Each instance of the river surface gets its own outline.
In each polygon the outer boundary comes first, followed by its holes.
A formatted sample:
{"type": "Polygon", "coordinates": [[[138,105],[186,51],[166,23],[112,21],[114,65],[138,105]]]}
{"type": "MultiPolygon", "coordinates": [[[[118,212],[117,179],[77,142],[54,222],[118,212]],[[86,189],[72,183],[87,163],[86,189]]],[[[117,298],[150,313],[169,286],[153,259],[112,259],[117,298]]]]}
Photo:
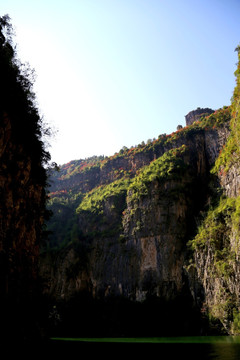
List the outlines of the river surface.
{"type": "MultiPolygon", "coordinates": [[[[111,359],[118,358],[122,360],[131,359],[144,359],[169,360],[173,359],[192,360],[240,360],[240,337],[221,336],[215,337],[187,337],[165,338],[99,338],[91,339],[87,338],[73,339],[52,339],[50,343],[52,352],[61,354],[66,353],[69,359],[76,359],[76,354],[88,354],[87,359],[92,354],[96,359],[100,356],[111,359]]],[[[80,356],[79,359],[84,357],[80,356]]]]}

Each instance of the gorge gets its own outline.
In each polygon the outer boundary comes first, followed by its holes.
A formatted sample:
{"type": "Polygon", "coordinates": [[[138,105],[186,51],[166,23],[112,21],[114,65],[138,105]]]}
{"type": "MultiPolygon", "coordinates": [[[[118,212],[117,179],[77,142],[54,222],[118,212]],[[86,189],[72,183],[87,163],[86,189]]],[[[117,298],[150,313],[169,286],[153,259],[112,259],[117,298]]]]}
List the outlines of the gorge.
{"type": "Polygon", "coordinates": [[[58,331],[71,331],[75,334],[106,335],[173,335],[216,333],[239,334],[239,212],[238,208],[239,190],[239,147],[238,143],[239,101],[239,66],[236,72],[237,83],[231,105],[215,110],[198,108],[186,116],[187,125],[169,135],[163,134],[152,140],[129,149],[125,147],[111,157],[94,157],[83,160],[72,161],[51,172],[49,209],[54,213],[48,224],[49,238],[42,248],[40,271],[44,295],[51,300],[58,322],[58,331]]]}
{"type": "Polygon", "coordinates": [[[45,168],[50,158],[43,142],[43,125],[37,108],[28,69],[22,67],[17,60],[11,37],[11,26],[7,15],[0,19],[0,52],[1,92],[0,115],[0,195],[1,199],[0,220],[0,261],[1,339],[9,339],[13,334],[21,340],[41,338],[41,331],[47,336],[151,336],[219,334],[240,334],[240,259],[240,227],[240,173],[239,169],[240,157],[240,60],[236,72],[236,85],[230,105],[217,110],[197,108],[186,115],[187,125],[170,134],[161,134],[157,138],[130,148],[123,147],[119,152],[110,157],[98,156],[72,161],[59,167],[45,168]],[[53,215],[48,219],[49,211],[53,215]]]}

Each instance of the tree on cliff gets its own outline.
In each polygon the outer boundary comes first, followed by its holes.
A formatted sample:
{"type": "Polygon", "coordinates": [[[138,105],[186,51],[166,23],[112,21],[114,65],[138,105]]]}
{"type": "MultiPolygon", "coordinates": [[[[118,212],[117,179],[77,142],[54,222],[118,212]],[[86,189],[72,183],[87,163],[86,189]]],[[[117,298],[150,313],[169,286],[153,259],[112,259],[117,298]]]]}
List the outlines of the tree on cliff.
{"type": "Polygon", "coordinates": [[[16,46],[13,45],[13,34],[12,27],[9,16],[7,15],[0,18],[0,80],[1,78],[0,91],[1,98],[0,105],[0,109],[1,115],[6,114],[11,118],[17,117],[18,121],[14,122],[14,131],[29,150],[31,148],[31,155],[36,158],[37,162],[42,165],[50,160],[50,155],[45,149],[44,143],[42,142],[43,130],[43,123],[38,111],[36,103],[35,95],[33,91],[34,75],[34,70],[25,64],[22,64],[17,57],[16,46]]]}
{"type": "Polygon", "coordinates": [[[46,170],[43,165],[50,160],[50,155],[46,150],[42,139],[43,133],[42,120],[36,105],[35,95],[32,89],[33,85],[33,72],[17,59],[16,47],[13,43],[13,33],[9,15],[0,17],[0,146],[0,289],[0,340],[12,337],[13,335],[21,340],[32,337],[36,329],[36,306],[38,253],[39,243],[41,238],[45,215],[46,195],[45,189],[47,180],[46,170]]]}

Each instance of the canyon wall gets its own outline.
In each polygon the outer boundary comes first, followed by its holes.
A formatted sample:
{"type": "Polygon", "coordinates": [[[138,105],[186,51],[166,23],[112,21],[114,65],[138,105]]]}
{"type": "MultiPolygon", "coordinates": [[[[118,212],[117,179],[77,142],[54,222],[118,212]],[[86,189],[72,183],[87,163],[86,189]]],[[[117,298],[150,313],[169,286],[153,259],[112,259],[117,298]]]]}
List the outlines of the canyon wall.
{"type": "MultiPolygon", "coordinates": [[[[93,177],[89,182],[86,177],[91,175],[91,168],[87,173],[74,175],[65,180],[60,173],[57,185],[53,185],[53,191],[68,187],[68,192],[72,193],[70,189],[81,189],[81,198],[75,208],[75,235],[62,249],[43,252],[40,270],[44,294],[52,299],[52,304],[67,304],[77,299],[80,308],[81,300],[86,294],[96,301],[111,301],[118,299],[125,299],[134,303],[148,303],[152,298],[175,306],[175,327],[180,328],[181,311],[176,304],[182,304],[182,310],[186,318],[185,330],[194,327],[190,320],[191,316],[197,316],[198,332],[202,328],[200,314],[204,296],[204,291],[201,283],[193,273],[186,266],[189,256],[188,242],[196,235],[199,217],[211,195],[209,185],[211,181],[210,170],[227,140],[229,133],[229,120],[220,125],[205,128],[195,125],[172,134],[171,142],[166,137],[163,143],[160,137],[153,150],[147,147],[136,155],[105,160],[104,164],[93,169],[93,177]],[[119,167],[123,170],[122,177],[112,178],[119,167]],[[85,184],[93,184],[88,192],[85,184]],[[189,306],[189,311],[184,308],[183,302],[189,306]],[[197,280],[191,285],[194,276],[197,280]],[[197,298],[201,299],[199,304],[197,298]]],[[[169,316],[159,328],[159,332],[168,327],[167,323],[172,321],[170,305],[159,305],[156,316],[164,319],[165,311],[169,316]]],[[[64,212],[67,208],[62,205],[55,210],[64,212]]],[[[66,201],[70,202],[69,194],[65,193],[66,201]]],[[[142,327],[147,322],[142,320],[142,327]]],[[[79,306],[75,303],[75,310],[79,306]]]]}
{"type": "Polygon", "coordinates": [[[35,105],[31,82],[20,66],[16,58],[15,50],[12,46],[11,27],[8,16],[3,16],[0,20],[0,75],[1,79],[0,92],[0,198],[1,205],[0,210],[0,333],[1,342],[6,343],[14,338],[16,342],[39,338],[37,307],[38,287],[38,262],[39,248],[45,212],[46,196],[45,188],[47,176],[43,164],[49,157],[41,140],[41,120],[35,105]]]}
{"type": "Polygon", "coordinates": [[[240,126],[239,110],[240,88],[239,64],[236,73],[236,85],[231,105],[215,111],[208,109],[198,109],[188,114],[187,126],[169,135],[163,134],[148,143],[125,149],[111,157],[92,161],[82,160],[71,162],[52,175],[49,206],[55,214],[47,226],[51,232],[48,243],[42,249],[40,268],[43,293],[52,302],[54,318],[59,322],[58,329],[76,334],[119,335],[185,335],[217,333],[240,334],[239,274],[240,202],[239,192],[240,126]]]}

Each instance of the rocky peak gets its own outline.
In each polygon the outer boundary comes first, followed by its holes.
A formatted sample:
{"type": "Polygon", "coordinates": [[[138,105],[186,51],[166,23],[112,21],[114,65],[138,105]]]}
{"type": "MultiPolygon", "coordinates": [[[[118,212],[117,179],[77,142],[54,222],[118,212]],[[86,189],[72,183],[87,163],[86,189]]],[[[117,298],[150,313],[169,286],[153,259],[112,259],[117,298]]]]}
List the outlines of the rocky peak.
{"type": "Polygon", "coordinates": [[[212,114],[215,111],[209,108],[198,108],[195,110],[191,111],[185,116],[186,124],[187,126],[192,125],[195,121],[199,121],[201,118],[201,117],[212,114]]]}

